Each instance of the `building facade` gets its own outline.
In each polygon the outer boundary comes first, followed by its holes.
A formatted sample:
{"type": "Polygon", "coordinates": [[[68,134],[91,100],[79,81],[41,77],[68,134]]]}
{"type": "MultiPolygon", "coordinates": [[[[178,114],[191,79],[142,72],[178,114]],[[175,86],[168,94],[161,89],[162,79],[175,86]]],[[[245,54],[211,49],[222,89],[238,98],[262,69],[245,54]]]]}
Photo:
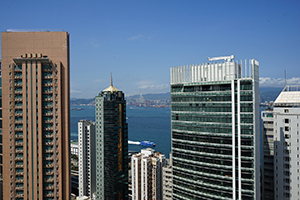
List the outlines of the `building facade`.
{"type": "Polygon", "coordinates": [[[299,134],[300,130],[300,86],[286,86],[277,98],[274,103],[273,111],[274,125],[274,194],[274,199],[278,200],[287,199],[300,199],[300,188],[299,183],[300,171],[300,149],[300,142],[299,144],[300,136],[299,134]]]}
{"type": "Polygon", "coordinates": [[[172,200],[172,164],[171,166],[172,160],[172,155],[170,152],[170,157],[169,161],[163,168],[163,200],[172,200]]]}
{"type": "Polygon", "coordinates": [[[3,95],[2,102],[3,124],[3,183],[3,199],[62,199],[66,200],[70,199],[70,139],[70,102],[69,55],[69,34],[66,32],[2,32],[1,36],[2,72],[2,91],[3,95]]]}
{"type": "Polygon", "coordinates": [[[269,108],[261,112],[262,126],[263,148],[262,154],[263,158],[262,167],[263,168],[262,175],[262,199],[267,200],[274,200],[274,126],[273,109],[269,108]]]}
{"type": "Polygon", "coordinates": [[[165,156],[158,152],[156,152],[150,148],[142,149],[140,153],[133,155],[131,160],[132,182],[132,200],[151,200],[153,199],[158,200],[163,200],[163,167],[165,166],[166,162],[165,156]]]}
{"type": "Polygon", "coordinates": [[[95,97],[96,137],[96,193],[97,199],[115,200],[128,199],[128,126],[126,122],[126,102],[124,97],[124,93],[115,88],[111,82],[111,86],[99,93],[99,95],[95,97]]]}
{"type": "Polygon", "coordinates": [[[231,61],[232,57],[212,58],[213,61],[223,59],[227,61],[175,67],[171,68],[171,106],[172,128],[172,141],[173,199],[247,199],[252,200],[260,198],[260,156],[259,103],[259,62],[253,59],[245,62],[231,61]]]}
{"type": "Polygon", "coordinates": [[[79,196],[85,196],[92,197],[95,192],[96,188],[96,164],[95,166],[96,161],[95,136],[95,123],[92,122],[87,120],[80,120],[78,123],[78,139],[79,151],[78,155],[79,165],[79,196]]]}

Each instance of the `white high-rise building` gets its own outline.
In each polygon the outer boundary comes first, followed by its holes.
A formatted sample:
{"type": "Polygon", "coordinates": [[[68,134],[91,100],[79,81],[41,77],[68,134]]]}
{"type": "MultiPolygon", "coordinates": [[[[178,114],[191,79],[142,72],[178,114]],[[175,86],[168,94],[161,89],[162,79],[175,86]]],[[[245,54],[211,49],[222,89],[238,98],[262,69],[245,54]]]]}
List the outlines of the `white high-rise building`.
{"type": "Polygon", "coordinates": [[[141,150],[141,153],[138,153],[132,156],[131,166],[132,176],[132,200],[138,200],[142,199],[144,200],[148,200],[152,199],[159,200],[163,199],[162,192],[162,174],[163,174],[162,170],[166,163],[165,156],[158,152],[154,152],[154,150],[150,148],[141,150]]]}
{"type": "Polygon", "coordinates": [[[78,153],[79,161],[79,196],[87,196],[92,197],[92,196],[96,190],[96,174],[95,167],[96,169],[95,162],[96,158],[95,139],[95,123],[87,120],[82,120],[78,122],[78,143],[79,149],[78,153]]]}
{"type": "Polygon", "coordinates": [[[299,125],[300,123],[300,86],[286,86],[280,94],[274,103],[273,113],[274,123],[274,189],[275,199],[279,200],[286,199],[300,199],[300,157],[299,159],[300,151],[299,149],[300,145],[299,141],[300,139],[299,131],[300,131],[299,125]]]}

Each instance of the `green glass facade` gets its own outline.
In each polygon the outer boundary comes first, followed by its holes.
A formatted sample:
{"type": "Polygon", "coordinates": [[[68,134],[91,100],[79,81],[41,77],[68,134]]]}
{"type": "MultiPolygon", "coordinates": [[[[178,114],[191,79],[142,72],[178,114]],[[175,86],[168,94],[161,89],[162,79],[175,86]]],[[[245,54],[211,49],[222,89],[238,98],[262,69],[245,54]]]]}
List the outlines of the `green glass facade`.
{"type": "Polygon", "coordinates": [[[117,90],[118,91],[102,91],[99,95],[95,97],[96,129],[96,191],[97,199],[117,200],[128,199],[128,126],[126,122],[126,102],[124,98],[124,94],[122,92],[117,90]]]}
{"type": "MultiPolygon", "coordinates": [[[[255,126],[256,115],[254,111],[257,106],[255,103],[257,93],[255,92],[257,84],[252,77],[236,78],[229,80],[221,80],[194,81],[190,77],[190,81],[171,81],[171,106],[172,128],[172,151],[173,173],[173,199],[177,200],[190,199],[238,199],[255,200],[259,193],[257,182],[259,176],[258,167],[258,163],[255,158],[259,150],[255,141],[260,137],[255,126]]],[[[192,73],[188,76],[192,77],[192,73]]]]}

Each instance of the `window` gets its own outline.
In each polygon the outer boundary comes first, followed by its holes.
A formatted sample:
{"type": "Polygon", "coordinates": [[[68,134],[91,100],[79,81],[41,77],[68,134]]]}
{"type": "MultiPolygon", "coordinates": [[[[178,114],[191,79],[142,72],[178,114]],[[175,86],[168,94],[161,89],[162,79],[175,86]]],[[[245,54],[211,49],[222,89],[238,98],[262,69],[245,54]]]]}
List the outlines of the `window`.
{"type": "Polygon", "coordinates": [[[289,123],[289,119],[285,119],[285,123],[289,123]]]}

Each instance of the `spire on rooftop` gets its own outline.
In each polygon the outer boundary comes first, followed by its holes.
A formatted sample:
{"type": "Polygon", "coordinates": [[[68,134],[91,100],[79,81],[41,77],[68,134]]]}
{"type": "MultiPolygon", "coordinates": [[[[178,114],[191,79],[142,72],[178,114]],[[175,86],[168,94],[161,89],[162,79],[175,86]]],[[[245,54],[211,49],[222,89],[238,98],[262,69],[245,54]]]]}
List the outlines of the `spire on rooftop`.
{"type": "Polygon", "coordinates": [[[117,91],[121,91],[119,90],[113,86],[112,72],[111,75],[111,83],[109,87],[102,91],[108,91],[112,93],[116,92],[117,91]]]}

